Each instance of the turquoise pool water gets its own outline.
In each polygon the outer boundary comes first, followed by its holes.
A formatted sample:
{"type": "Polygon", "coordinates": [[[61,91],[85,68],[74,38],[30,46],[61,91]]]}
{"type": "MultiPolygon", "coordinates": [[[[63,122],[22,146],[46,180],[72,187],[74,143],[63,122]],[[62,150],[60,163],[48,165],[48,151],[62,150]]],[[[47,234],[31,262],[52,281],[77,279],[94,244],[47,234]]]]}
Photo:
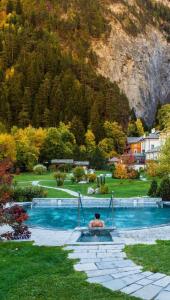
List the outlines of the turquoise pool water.
{"type": "MultiPolygon", "coordinates": [[[[107,208],[85,208],[81,212],[81,226],[86,226],[92,218],[93,220],[94,213],[98,212],[101,214],[101,218],[105,221],[106,226],[115,226],[118,228],[136,228],[154,226],[159,225],[166,224],[170,223],[170,208],[143,207],[145,208],[114,208],[114,219],[112,224],[110,210],[107,208]]],[[[46,228],[53,229],[72,229],[78,226],[77,219],[77,208],[72,208],[40,207],[33,207],[32,209],[28,208],[27,209],[29,216],[27,223],[28,225],[33,226],[46,228]]]]}

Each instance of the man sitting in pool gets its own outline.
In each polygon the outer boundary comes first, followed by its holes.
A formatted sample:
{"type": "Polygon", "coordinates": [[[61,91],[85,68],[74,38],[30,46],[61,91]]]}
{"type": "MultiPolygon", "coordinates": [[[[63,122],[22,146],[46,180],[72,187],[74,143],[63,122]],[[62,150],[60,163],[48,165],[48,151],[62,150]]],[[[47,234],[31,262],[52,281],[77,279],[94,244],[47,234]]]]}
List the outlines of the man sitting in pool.
{"type": "Polygon", "coordinates": [[[95,213],[95,219],[91,221],[90,220],[89,226],[90,228],[99,227],[100,227],[100,228],[105,226],[104,221],[100,220],[100,214],[99,213],[95,213]]]}

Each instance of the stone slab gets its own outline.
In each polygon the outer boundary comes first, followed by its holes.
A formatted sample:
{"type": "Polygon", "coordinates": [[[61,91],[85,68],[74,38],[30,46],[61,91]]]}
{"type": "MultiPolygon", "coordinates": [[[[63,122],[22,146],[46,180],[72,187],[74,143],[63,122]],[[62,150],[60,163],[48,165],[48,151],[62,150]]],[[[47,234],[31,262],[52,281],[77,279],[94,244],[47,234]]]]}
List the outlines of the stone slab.
{"type": "Polygon", "coordinates": [[[95,264],[93,263],[87,263],[85,264],[76,264],[74,267],[76,271],[84,271],[97,270],[97,268],[95,264]]]}
{"type": "Polygon", "coordinates": [[[90,263],[97,263],[101,262],[101,259],[99,258],[87,258],[85,259],[81,259],[79,263],[81,264],[90,263]]]}
{"type": "Polygon", "coordinates": [[[123,279],[126,284],[129,285],[133,283],[135,283],[140,280],[144,278],[144,275],[142,273],[138,273],[140,274],[137,274],[129,276],[124,277],[123,279]]]}
{"type": "Polygon", "coordinates": [[[116,279],[117,278],[121,278],[132,275],[136,274],[140,274],[141,272],[139,270],[135,270],[135,271],[124,272],[120,272],[113,274],[111,274],[112,277],[116,279]]]}
{"type": "Polygon", "coordinates": [[[155,285],[149,284],[151,285],[148,285],[144,287],[132,294],[133,296],[138,297],[145,300],[150,300],[154,298],[156,296],[157,296],[160,291],[161,291],[162,287],[160,287],[155,285]]]}
{"type": "Polygon", "coordinates": [[[125,282],[123,280],[119,279],[114,279],[116,280],[107,281],[109,282],[104,282],[102,285],[107,288],[112,289],[110,290],[115,291],[120,290],[126,286],[125,282]]]}
{"type": "Polygon", "coordinates": [[[155,281],[160,279],[166,276],[164,275],[166,274],[158,273],[154,273],[148,277],[148,279],[155,280],[155,281]]]}
{"type": "Polygon", "coordinates": [[[132,284],[128,286],[122,289],[121,288],[121,292],[128,294],[130,294],[142,288],[142,286],[138,284],[132,284]]]}
{"type": "Polygon", "coordinates": [[[156,285],[164,287],[168,286],[170,283],[170,276],[166,276],[162,278],[155,282],[153,283],[156,285]]]}
{"type": "Polygon", "coordinates": [[[137,282],[137,283],[143,286],[148,285],[153,283],[153,280],[147,279],[149,278],[145,278],[140,280],[137,282]]]}
{"type": "Polygon", "coordinates": [[[88,254],[90,253],[69,253],[68,257],[71,259],[81,259],[88,258],[86,259],[91,258],[96,258],[96,253],[88,254]]]}
{"type": "Polygon", "coordinates": [[[170,283],[165,289],[165,290],[170,291],[170,283]]]}
{"type": "Polygon", "coordinates": [[[87,271],[86,273],[89,278],[91,277],[95,277],[105,275],[112,275],[110,274],[114,273],[115,269],[103,269],[105,270],[101,270],[87,271]]]}
{"type": "Polygon", "coordinates": [[[170,292],[168,291],[164,291],[160,292],[160,294],[154,299],[157,300],[170,300],[170,292]]]}
{"type": "Polygon", "coordinates": [[[89,283],[101,283],[109,281],[113,280],[112,279],[112,277],[108,275],[103,275],[105,276],[92,277],[87,280],[89,283]]]}

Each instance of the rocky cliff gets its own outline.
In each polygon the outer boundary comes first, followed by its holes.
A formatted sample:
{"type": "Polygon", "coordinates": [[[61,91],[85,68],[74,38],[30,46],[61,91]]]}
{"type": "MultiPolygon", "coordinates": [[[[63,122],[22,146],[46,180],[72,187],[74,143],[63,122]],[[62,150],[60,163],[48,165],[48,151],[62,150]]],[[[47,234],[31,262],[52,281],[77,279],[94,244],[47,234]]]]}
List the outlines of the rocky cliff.
{"type": "MultiPolygon", "coordinates": [[[[152,125],[157,107],[158,103],[165,103],[170,102],[170,43],[168,43],[166,35],[157,24],[147,22],[144,29],[139,31],[137,34],[130,34],[123,28],[121,15],[125,16],[129,13],[128,17],[133,21],[132,26],[138,23],[139,21],[133,13],[128,11],[129,7],[141,9],[136,5],[136,1],[128,1],[128,8],[125,4],[125,1],[112,1],[113,3],[108,6],[111,30],[107,41],[93,42],[93,48],[97,54],[98,58],[98,67],[97,71],[104,76],[108,78],[113,82],[116,81],[121,89],[125,92],[129,100],[131,108],[134,108],[138,117],[142,117],[148,125],[152,125]],[[119,15],[119,19],[115,17],[119,15]]],[[[162,1],[165,5],[169,5],[169,1],[162,1]]]]}

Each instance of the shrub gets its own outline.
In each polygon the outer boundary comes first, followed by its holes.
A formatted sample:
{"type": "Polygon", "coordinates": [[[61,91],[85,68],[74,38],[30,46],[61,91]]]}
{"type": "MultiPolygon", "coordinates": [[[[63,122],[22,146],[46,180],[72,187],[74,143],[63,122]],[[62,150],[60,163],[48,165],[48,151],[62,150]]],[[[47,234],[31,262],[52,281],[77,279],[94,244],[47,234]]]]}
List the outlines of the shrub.
{"type": "Polygon", "coordinates": [[[104,184],[100,186],[99,190],[100,194],[108,194],[109,190],[108,186],[105,184],[104,184]]]}
{"type": "Polygon", "coordinates": [[[161,182],[159,190],[159,194],[163,201],[170,201],[170,179],[169,177],[165,177],[167,178],[164,178],[161,182]]]}
{"type": "Polygon", "coordinates": [[[62,186],[64,183],[65,177],[66,179],[66,174],[61,172],[58,172],[54,173],[54,178],[56,179],[57,185],[58,186],[62,186]]]}
{"type": "Polygon", "coordinates": [[[35,166],[34,165],[33,172],[38,175],[42,175],[46,173],[47,171],[47,170],[46,166],[42,165],[43,164],[39,164],[35,166]]]}
{"type": "Polygon", "coordinates": [[[148,176],[152,177],[156,177],[158,174],[158,163],[156,161],[150,160],[149,161],[148,160],[146,164],[147,168],[146,171],[148,176]]]}
{"type": "Polygon", "coordinates": [[[94,183],[95,182],[97,177],[95,173],[93,174],[88,174],[87,176],[88,180],[90,183],[94,183]]]}
{"type": "Polygon", "coordinates": [[[75,167],[73,171],[74,179],[75,177],[76,182],[79,182],[85,178],[85,172],[83,167],[75,167]]]}
{"type": "Polygon", "coordinates": [[[126,165],[120,163],[118,164],[117,164],[115,168],[114,177],[120,179],[127,179],[128,177],[128,175],[126,165]]]}
{"type": "Polygon", "coordinates": [[[13,191],[13,201],[18,202],[29,202],[33,200],[33,198],[42,198],[47,196],[47,192],[41,187],[35,186],[30,186],[28,187],[15,187],[13,191]]]}
{"type": "Polygon", "coordinates": [[[128,179],[139,179],[140,175],[140,174],[137,170],[133,169],[128,169],[128,174],[127,172],[128,179]]]}
{"type": "Polygon", "coordinates": [[[154,179],[151,183],[148,193],[148,196],[152,197],[156,197],[157,196],[158,186],[156,179],[155,181],[154,179]]]}

